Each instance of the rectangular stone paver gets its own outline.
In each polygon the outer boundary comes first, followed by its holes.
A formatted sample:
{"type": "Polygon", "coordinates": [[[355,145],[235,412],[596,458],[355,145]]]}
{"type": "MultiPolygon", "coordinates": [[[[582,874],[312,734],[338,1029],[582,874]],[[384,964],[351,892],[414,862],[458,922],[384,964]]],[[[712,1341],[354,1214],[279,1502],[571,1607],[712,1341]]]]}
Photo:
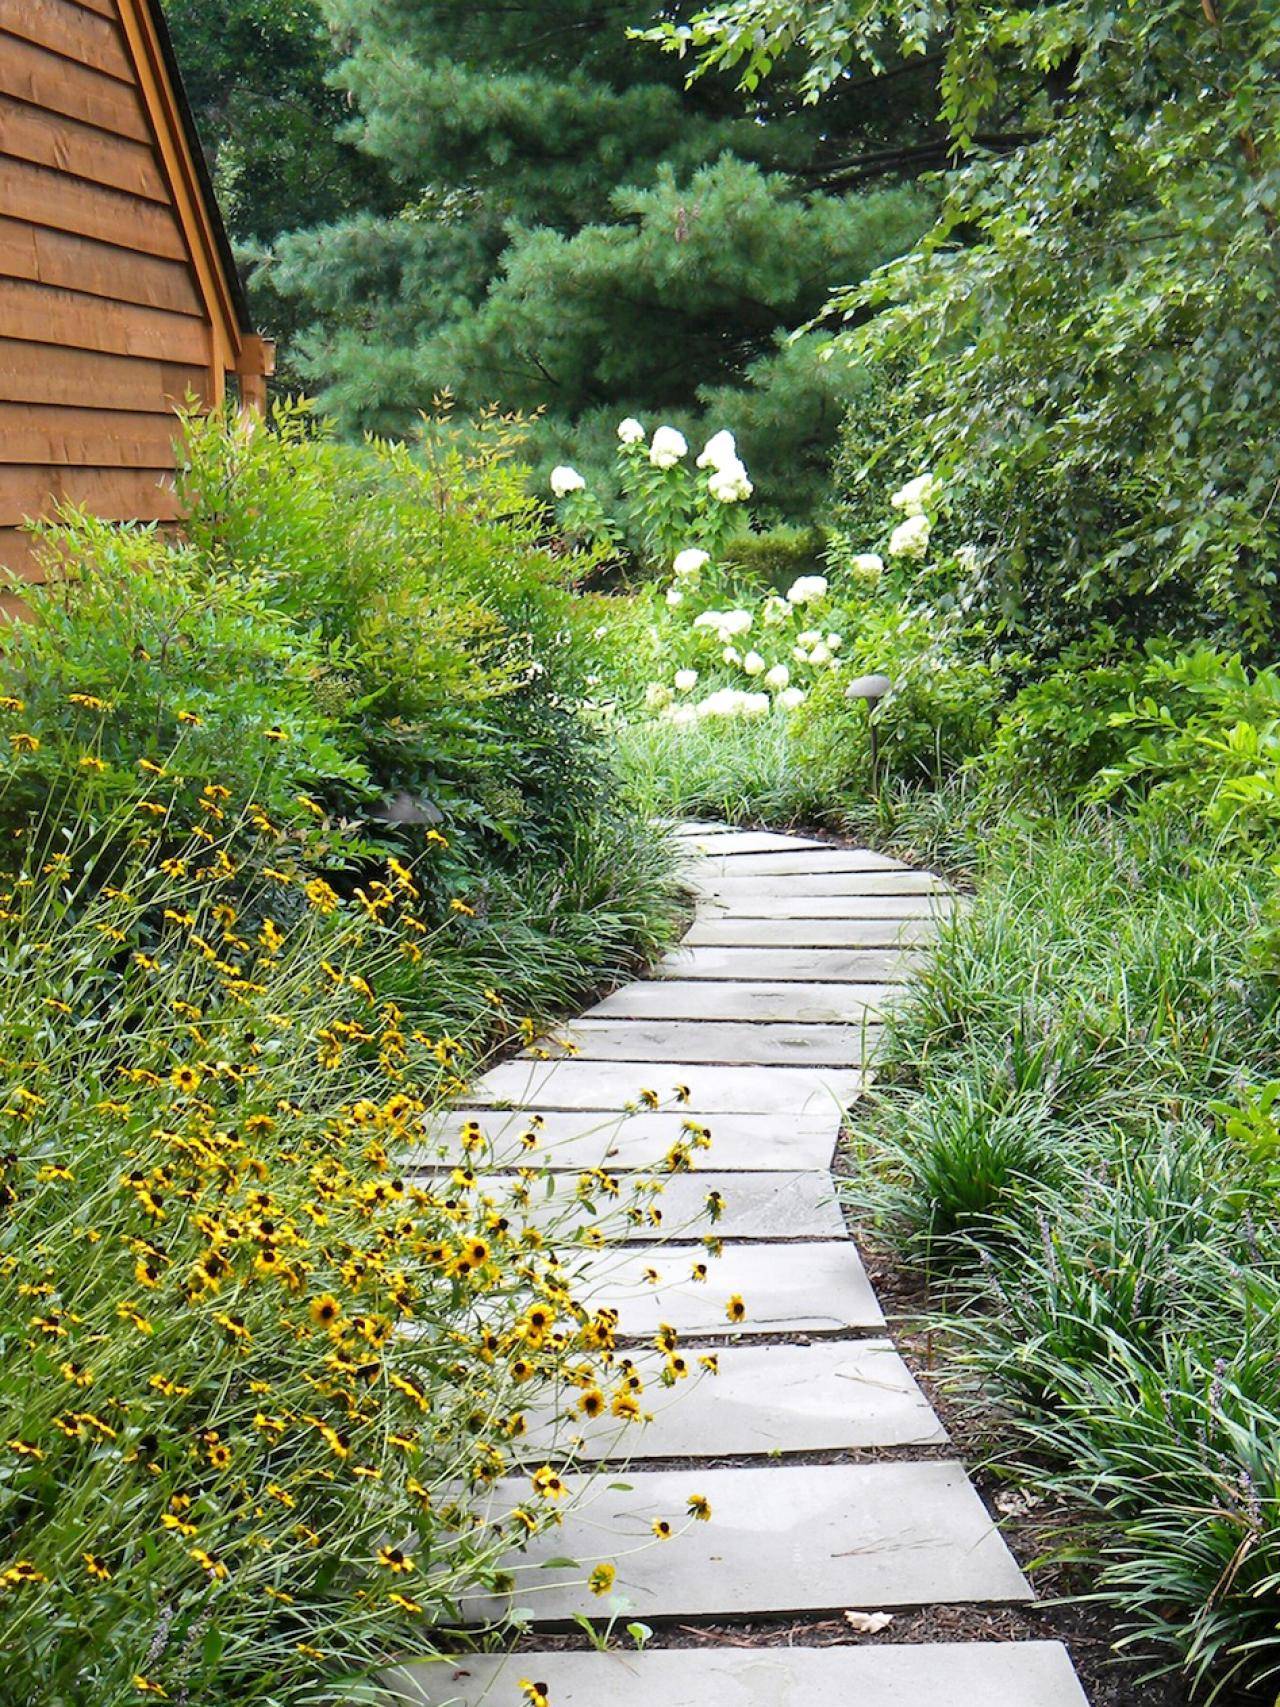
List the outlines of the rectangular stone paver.
{"type": "Polygon", "coordinates": [[[908,950],[804,949],[737,947],[677,948],[666,955],[654,969],[657,978],[770,981],[876,983],[902,982],[922,957],[908,950]]]}
{"type": "Polygon", "coordinates": [[[685,947],[715,946],[831,948],[893,948],[922,945],[937,938],[937,921],[932,915],[805,920],[757,919],[730,914],[722,916],[707,913],[696,918],[682,942],[685,947]]]}
{"type": "MultiPolygon", "coordinates": [[[[690,1114],[684,1108],[619,1116],[587,1111],[546,1111],[533,1158],[521,1153],[519,1138],[529,1125],[529,1112],[460,1107],[424,1122],[424,1147],[399,1153],[397,1165],[432,1166],[437,1160],[436,1144],[453,1163],[462,1155],[456,1139],[464,1120],[478,1119],[494,1146],[498,1159],[514,1165],[533,1159],[553,1169],[575,1170],[604,1165],[616,1170],[653,1169],[673,1144],[688,1136],[683,1127],[690,1114]]],[[[711,1147],[696,1154],[696,1170],[823,1170],[829,1165],[839,1133],[840,1111],[833,1107],[797,1117],[722,1112],[705,1117],[711,1136],[711,1147]]]]}
{"type": "Polygon", "coordinates": [[[858,1065],[864,1058],[868,1042],[859,1026],[688,1020],[597,1019],[585,1017],[561,1029],[541,1044],[552,1054],[575,1053],[578,1059],[642,1062],[667,1061],[769,1065],[828,1066],[858,1065]]]}
{"type": "MultiPolygon", "coordinates": [[[[819,1170],[737,1173],[700,1170],[692,1173],[645,1175],[662,1183],[661,1192],[633,1192],[620,1172],[617,1198],[599,1194],[585,1202],[578,1193],[578,1173],[553,1174],[550,1192],[542,1182],[533,1185],[527,1214],[532,1225],[565,1224],[568,1215],[576,1225],[597,1225],[610,1243],[652,1243],[656,1240],[698,1240],[712,1233],[725,1240],[839,1239],[845,1230],[831,1174],[819,1170]],[[714,1223],[707,1209],[708,1195],[717,1192],[723,1207],[714,1223]],[[633,1221],[627,1212],[632,1205],[646,1213],[642,1221],[633,1221]],[[659,1211],[662,1220],[656,1225],[647,1217],[650,1208],[659,1211]]],[[[486,1174],[485,1187],[505,1199],[516,1183],[516,1175],[486,1174]]],[[[429,1188],[433,1178],[447,1177],[448,1168],[416,1168],[406,1170],[408,1176],[429,1188]]]]}
{"type": "Polygon", "coordinates": [[[896,893],[945,891],[946,882],[932,873],[911,868],[867,851],[816,845],[793,847],[784,850],[729,854],[716,846],[710,847],[700,866],[709,876],[758,877],[791,877],[840,872],[860,874],[878,873],[893,884],[896,893]]]}
{"type": "Polygon", "coordinates": [[[765,1022],[826,1023],[876,1021],[895,992],[891,987],[877,984],[800,985],[782,982],[737,983],[702,980],[684,982],[671,978],[631,983],[600,1001],[582,1017],[590,1019],[603,1018],[726,1020],[765,1022]]]}
{"type": "Polygon", "coordinates": [[[823,1340],[811,1345],[733,1345],[718,1350],[719,1374],[696,1373],[669,1390],[657,1383],[663,1360],[658,1352],[639,1353],[634,1360],[647,1384],[643,1402],[653,1421],[628,1425],[610,1417],[588,1421],[573,1415],[555,1421],[536,1405],[530,1408],[527,1452],[539,1457],[576,1453],[580,1461],[713,1457],[941,1445],[947,1435],[889,1341],[869,1340],[843,1343],[823,1340]]]}
{"type": "Polygon", "coordinates": [[[706,857],[746,857],[764,852],[775,852],[792,856],[799,849],[811,848],[819,851],[825,846],[821,842],[769,832],[740,830],[727,826],[683,826],[677,833],[687,853],[696,856],[704,850],[706,857]]]}
{"type": "Polygon", "coordinates": [[[687,1111],[709,1115],[718,1111],[787,1114],[819,1113],[854,1100],[863,1088],[862,1075],[853,1069],[758,1066],[692,1065],[685,1062],[620,1063],[567,1060],[544,1062],[521,1058],[503,1064],[482,1075],[466,1094],[469,1102],[482,1106],[501,1102],[527,1109],[622,1110],[651,1090],[664,1105],[672,1101],[679,1086],[688,1088],[687,1111]]]}
{"type": "MultiPolygon", "coordinates": [[[[889,1609],[939,1603],[1025,1602],[1032,1593],[960,1463],[927,1461],[858,1465],[820,1465],[629,1472],[620,1483],[601,1471],[561,1524],[509,1560],[516,1577],[515,1604],[531,1608],[537,1621],[559,1621],[600,1610],[583,1579],[591,1562],[607,1557],[617,1564],[617,1590],[631,1602],[632,1615],[647,1620],[761,1614],[838,1615],[844,1608],[889,1609]],[[710,1522],[694,1522],[667,1542],[654,1543],[651,1526],[656,1518],[680,1524],[693,1495],[705,1496],[713,1509],[710,1522]],[[572,1558],[577,1569],[539,1562],[572,1558]]],[[[495,1489],[495,1511],[528,1499],[528,1479],[514,1478],[495,1489]]],[[[469,1618],[493,1617],[506,1605],[496,1597],[478,1597],[463,1608],[469,1618]]],[[[569,1477],[571,1491],[582,1485],[579,1477],[569,1477]]]]}
{"type": "Polygon", "coordinates": [[[842,872],[813,874],[809,876],[757,875],[737,874],[731,868],[722,875],[699,865],[693,887],[696,895],[730,902],[749,901],[753,897],[784,897],[795,902],[818,896],[832,896],[886,899],[913,895],[942,902],[957,899],[946,891],[924,887],[915,874],[894,872],[861,874],[842,872]]]}
{"type": "Polygon", "coordinates": [[[547,1684],[552,1707],[1089,1707],[1065,1648],[1057,1642],[1037,1641],[1000,1643],[877,1644],[819,1648],[792,1647],[648,1648],[644,1653],[528,1652],[511,1656],[476,1656],[399,1667],[387,1680],[406,1707],[525,1707],[518,1680],[525,1677],[547,1684]]]}
{"type": "Polygon", "coordinates": [[[629,1339],[647,1339],[665,1322],[673,1326],[684,1340],[726,1335],[741,1338],[772,1334],[825,1333],[884,1327],[884,1318],[852,1241],[843,1239],[829,1242],[726,1244],[718,1257],[710,1257],[701,1245],[630,1246],[602,1251],[578,1265],[577,1295],[593,1308],[610,1307],[620,1312],[619,1335],[629,1339]],[[725,1306],[736,1294],[747,1308],[744,1320],[736,1325],[729,1322],[725,1306]],[[706,1264],[707,1280],[693,1280],[694,1266],[706,1264]]]}
{"type": "MultiPolygon", "coordinates": [[[[862,918],[876,915],[876,897],[847,894],[805,894],[792,897],[772,890],[755,889],[736,896],[702,896],[699,901],[699,915],[706,917],[768,918],[782,920],[819,918],[836,919],[862,918]]],[[[939,895],[931,899],[936,904],[928,908],[929,915],[948,917],[968,905],[967,898],[939,895]]],[[[886,897],[885,906],[893,905],[893,897],[886,897]]]]}

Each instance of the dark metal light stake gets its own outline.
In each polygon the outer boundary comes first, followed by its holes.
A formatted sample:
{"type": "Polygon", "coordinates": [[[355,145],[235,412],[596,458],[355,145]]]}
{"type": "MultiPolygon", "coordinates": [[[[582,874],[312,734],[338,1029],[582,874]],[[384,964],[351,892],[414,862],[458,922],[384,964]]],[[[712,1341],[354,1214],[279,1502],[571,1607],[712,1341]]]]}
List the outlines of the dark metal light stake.
{"type": "Polygon", "coordinates": [[[878,785],[878,732],[875,712],[881,700],[891,691],[893,684],[890,678],[882,674],[869,674],[857,678],[845,688],[845,698],[852,700],[861,700],[866,704],[869,734],[871,790],[874,796],[878,785]]]}

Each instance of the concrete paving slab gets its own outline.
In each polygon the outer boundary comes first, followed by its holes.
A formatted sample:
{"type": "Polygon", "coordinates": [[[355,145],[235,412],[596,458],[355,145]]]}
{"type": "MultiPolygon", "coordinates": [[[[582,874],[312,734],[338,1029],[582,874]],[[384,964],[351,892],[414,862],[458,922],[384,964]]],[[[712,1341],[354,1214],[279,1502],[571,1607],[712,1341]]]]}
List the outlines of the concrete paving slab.
{"type": "MultiPolygon", "coordinates": [[[[870,929],[904,922],[934,930],[938,924],[953,917],[958,904],[948,896],[842,897],[842,911],[828,922],[870,929]]],[[[753,911],[755,904],[750,898],[711,897],[701,900],[693,927],[708,924],[745,924],[791,927],[822,923],[803,913],[761,917],[753,911]]]]}
{"type": "MultiPolygon", "coordinates": [[[[959,1463],[930,1461],[859,1465],[812,1465],[708,1470],[700,1467],[626,1473],[621,1485],[601,1473],[587,1485],[569,1476],[571,1492],[582,1492],[561,1525],[510,1559],[517,1583],[513,1603],[530,1608],[540,1623],[601,1611],[583,1580],[589,1563],[607,1557],[618,1565],[617,1588],[642,1620],[762,1614],[838,1615],[845,1608],[889,1609],[950,1602],[989,1603],[1026,1602],[1032,1592],[959,1463]],[[652,1521],[680,1522],[695,1494],[711,1502],[711,1521],[690,1523],[668,1542],[653,1542],[652,1521]],[[573,1570],[548,1562],[565,1556],[576,1561],[573,1570]]],[[[512,1478],[494,1489],[495,1513],[528,1498],[528,1480],[512,1478]]],[[[463,1604],[471,1619],[499,1615],[508,1603],[490,1595],[463,1604]]]]}
{"type": "MultiPolygon", "coordinates": [[[[636,1192],[619,1172],[619,1196],[582,1200],[578,1194],[578,1173],[558,1173],[532,1186],[527,1215],[533,1225],[564,1224],[567,1215],[577,1226],[597,1223],[610,1243],[653,1243],[658,1240],[698,1241],[710,1233],[728,1240],[840,1239],[846,1231],[830,1173],[818,1170],[753,1173],[714,1171],[649,1176],[660,1180],[663,1190],[636,1192]],[[717,1193],[723,1207],[714,1221],[706,1203],[711,1193],[717,1193]],[[631,1207],[645,1214],[638,1224],[627,1216],[631,1207]],[[649,1216],[651,1209],[661,1216],[656,1224],[649,1216]]],[[[486,1174],[485,1189],[505,1198],[517,1182],[514,1174],[486,1174]]],[[[429,1188],[431,1180],[449,1172],[446,1164],[406,1170],[407,1176],[429,1188]]]]}
{"type": "Polygon", "coordinates": [[[648,1339],[665,1322],[690,1341],[722,1334],[744,1339],[767,1334],[827,1333],[857,1329],[882,1330],[885,1321],[852,1241],[765,1244],[726,1244],[721,1255],[710,1259],[701,1245],[632,1246],[599,1252],[582,1263],[577,1295],[595,1307],[610,1306],[620,1312],[619,1334],[629,1339],[648,1339]],[[728,1299],[741,1296],[747,1312],[742,1323],[730,1324],[726,1308],[728,1299]],[[692,1277],[695,1264],[706,1263],[707,1279],[698,1283],[692,1277]]]}
{"type": "Polygon", "coordinates": [[[670,978],[632,983],[610,995],[585,1012],[583,1019],[741,1020],[755,1022],[791,1022],[801,1024],[878,1021],[895,992],[891,986],[872,984],[797,985],[782,982],[736,983],[705,980],[684,982],[670,978]]]}
{"type": "MultiPolygon", "coordinates": [[[[822,850],[825,844],[813,839],[768,832],[735,829],[729,826],[709,826],[683,827],[676,833],[692,855],[705,850],[708,856],[747,857],[767,852],[789,857],[804,849],[822,850]]],[[[864,865],[857,869],[869,869],[864,865]]]]}
{"type": "Polygon", "coordinates": [[[861,849],[848,849],[819,844],[790,844],[774,851],[746,851],[726,857],[727,851],[711,842],[703,867],[717,876],[809,876],[819,873],[878,873],[882,882],[891,882],[903,893],[945,891],[949,886],[935,874],[907,866],[861,849]]]}
{"type": "Polygon", "coordinates": [[[859,1064],[875,1040],[875,1029],[868,1040],[862,1026],[689,1020],[596,1019],[583,1017],[540,1044],[555,1055],[575,1054],[577,1059],[643,1062],[663,1060],[696,1063],[724,1063],[768,1065],[843,1066],[859,1064]]]}
{"type": "MultiPolygon", "coordinates": [[[[866,896],[813,894],[791,897],[776,891],[755,891],[731,898],[702,895],[697,909],[700,916],[765,918],[782,920],[821,918],[861,918],[871,915],[872,898],[866,896]]],[[[936,916],[949,917],[970,904],[966,897],[938,897],[937,901],[944,907],[936,916]]],[[[892,906],[893,897],[885,897],[886,902],[892,906]]]]}
{"type": "MultiPolygon", "coordinates": [[[[696,1178],[707,1170],[751,1171],[827,1169],[839,1134],[840,1116],[835,1108],[801,1116],[722,1113],[707,1116],[681,1108],[623,1116],[577,1111],[545,1111],[534,1158],[554,1170],[575,1170],[604,1164],[615,1170],[653,1170],[674,1143],[687,1136],[685,1121],[702,1122],[711,1133],[710,1148],[696,1152],[696,1178]]],[[[520,1147],[520,1135],[530,1126],[527,1112],[461,1107],[448,1113],[430,1117],[424,1125],[424,1146],[399,1153],[397,1162],[407,1167],[435,1165],[442,1153],[452,1164],[461,1155],[456,1138],[465,1119],[479,1119],[495,1150],[499,1163],[528,1162],[520,1147]]]]}
{"type": "Polygon", "coordinates": [[[830,1107],[850,1104],[861,1093],[863,1076],[853,1069],[756,1066],[694,1065],[680,1061],[627,1063],[563,1060],[548,1062],[519,1059],[504,1063],[481,1076],[467,1093],[467,1101],[480,1107],[501,1103],[530,1110],[545,1108],[620,1111],[641,1100],[643,1091],[652,1091],[664,1105],[672,1102],[679,1086],[688,1088],[687,1106],[703,1113],[730,1112],[790,1114],[821,1113],[830,1107]]]}
{"type": "Polygon", "coordinates": [[[923,957],[909,950],[807,949],[697,946],[672,950],[654,968],[655,978],[730,980],[813,983],[902,983],[923,957]]]}
{"type": "Polygon", "coordinates": [[[388,1680],[397,1699],[410,1707],[523,1707],[518,1680],[527,1677],[547,1684],[552,1707],[1089,1707],[1064,1646],[1055,1642],[884,1644],[820,1648],[649,1648],[643,1653],[558,1652],[476,1657],[401,1667],[388,1680]]]}
{"type": "Polygon", "coordinates": [[[682,940],[683,946],[811,947],[824,948],[891,948],[922,945],[937,938],[938,922],[931,916],[861,917],[830,920],[790,920],[756,919],[731,913],[720,917],[703,912],[696,919],[682,940]]]}
{"type": "Polygon", "coordinates": [[[761,897],[785,897],[794,901],[816,896],[852,896],[902,899],[912,894],[930,897],[941,903],[958,899],[950,891],[922,886],[916,874],[874,872],[861,875],[849,872],[820,873],[793,876],[721,874],[708,868],[705,863],[696,868],[690,885],[697,895],[735,901],[761,897]]]}
{"type": "MultiPolygon", "coordinates": [[[[822,1342],[810,1345],[733,1345],[718,1350],[718,1374],[695,1373],[670,1389],[658,1384],[664,1360],[658,1351],[640,1353],[633,1359],[645,1381],[645,1406],[653,1421],[625,1425],[610,1417],[588,1421],[571,1414],[556,1419],[552,1402],[529,1407],[529,1431],[520,1447],[521,1457],[575,1456],[579,1462],[701,1458],[943,1445],[946,1433],[889,1340],[822,1342]]],[[[575,1392],[562,1405],[566,1412],[577,1400],[575,1392]]]]}

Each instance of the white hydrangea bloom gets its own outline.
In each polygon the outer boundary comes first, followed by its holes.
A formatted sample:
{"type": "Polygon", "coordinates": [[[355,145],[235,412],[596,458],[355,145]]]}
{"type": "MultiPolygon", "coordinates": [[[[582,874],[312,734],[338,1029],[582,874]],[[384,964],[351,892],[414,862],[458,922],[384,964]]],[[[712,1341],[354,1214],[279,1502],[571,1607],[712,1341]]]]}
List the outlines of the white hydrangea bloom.
{"type": "Polygon", "coordinates": [[[570,465],[559,465],[553,469],[550,478],[550,486],[555,497],[562,498],[572,492],[585,489],[586,483],[584,477],[570,465]]]}
{"type": "Polygon", "coordinates": [[[722,640],[748,632],[752,626],[752,616],[750,612],[742,609],[735,609],[721,614],[719,624],[720,636],[722,640]]]}
{"type": "Polygon", "coordinates": [[[839,651],[843,644],[843,637],[839,633],[829,632],[826,636],[826,644],[832,653],[839,651]]]}
{"type": "Polygon", "coordinates": [[[855,574],[864,579],[873,579],[883,574],[884,562],[880,555],[873,552],[855,553],[849,565],[855,574]]]}
{"type": "Polygon", "coordinates": [[[832,655],[825,642],[820,641],[809,651],[809,663],[819,667],[830,662],[832,655]]]}
{"type": "Polygon", "coordinates": [[[708,481],[708,490],[711,496],[721,503],[744,501],[752,495],[754,488],[743,463],[736,458],[714,469],[708,481]]]}
{"type": "Polygon", "coordinates": [[[891,496],[890,502],[893,507],[902,511],[909,517],[922,515],[926,506],[935,495],[937,484],[933,475],[927,472],[910,480],[891,496]]]}
{"type": "Polygon", "coordinates": [[[758,718],[767,714],[771,708],[770,696],[766,693],[761,692],[747,693],[742,696],[742,715],[751,718],[758,718]]]}
{"type": "Polygon", "coordinates": [[[927,552],[931,531],[931,524],[925,515],[917,514],[908,517],[894,529],[889,541],[888,549],[891,555],[916,560],[922,559],[927,552]]]}
{"type": "Polygon", "coordinates": [[[664,683],[652,682],[646,688],[644,699],[645,706],[652,710],[661,710],[671,703],[672,696],[671,691],[664,683]]]}
{"type": "Polygon", "coordinates": [[[788,711],[794,709],[803,703],[806,697],[805,693],[799,687],[789,687],[778,694],[775,704],[783,710],[788,711]]]}
{"type": "Polygon", "coordinates": [[[822,638],[821,630],[807,629],[797,634],[797,645],[806,648],[811,647],[819,643],[822,638]]]}
{"type": "Polygon", "coordinates": [[[768,670],[764,677],[765,686],[776,692],[780,692],[786,689],[790,683],[790,671],[785,664],[779,663],[768,670]]]}
{"type": "Polygon", "coordinates": [[[792,655],[794,661],[801,664],[807,664],[809,661],[809,654],[807,649],[801,645],[797,645],[793,648],[792,655]]]}
{"type": "Polygon", "coordinates": [[[687,441],[679,431],[664,424],[655,430],[650,446],[649,461],[655,468],[666,469],[674,467],[687,453],[687,441]]]}
{"type": "Polygon", "coordinates": [[[620,422],[617,429],[617,437],[623,445],[630,445],[643,441],[645,434],[645,430],[642,424],[635,418],[627,417],[620,422]]]}
{"type": "Polygon", "coordinates": [[[695,713],[701,718],[716,718],[757,717],[766,713],[770,706],[769,695],[762,693],[754,693],[732,688],[724,688],[715,692],[698,702],[695,713]]]}
{"type": "Polygon", "coordinates": [[[709,553],[698,548],[685,548],[674,556],[672,567],[674,574],[680,578],[696,575],[710,560],[709,553]]]}
{"type": "Polygon", "coordinates": [[[722,660],[727,666],[735,667],[741,664],[742,660],[741,655],[736,648],[731,645],[725,645],[722,654],[722,660]]]}
{"type": "Polygon", "coordinates": [[[722,620],[722,613],[709,609],[695,617],[693,625],[696,628],[718,628],[722,620]]]}
{"type": "Polygon", "coordinates": [[[734,436],[727,430],[721,430],[713,435],[707,442],[697,459],[697,467],[701,469],[711,468],[718,471],[739,461],[734,436]]]}
{"type": "Polygon", "coordinates": [[[756,676],[762,674],[766,667],[766,660],[756,650],[750,650],[742,660],[742,667],[745,673],[751,676],[756,676]]]}
{"type": "Polygon", "coordinates": [[[665,714],[673,724],[684,725],[694,722],[698,714],[695,706],[686,703],[672,705],[665,714]]]}
{"type": "Polygon", "coordinates": [[[762,608],[762,622],[767,626],[775,626],[789,619],[792,613],[792,608],[786,599],[777,594],[770,594],[766,599],[762,608]]]}
{"type": "Polygon", "coordinates": [[[699,677],[697,669],[686,668],[677,671],[674,676],[674,686],[680,692],[685,693],[691,691],[697,684],[699,677]]]}
{"type": "Polygon", "coordinates": [[[666,593],[666,604],[673,609],[681,606],[684,601],[684,593],[678,586],[671,586],[666,593]]]}
{"type": "Polygon", "coordinates": [[[826,596],[828,585],[827,578],[819,575],[798,577],[786,594],[789,603],[794,606],[802,606],[819,601],[826,596]]]}

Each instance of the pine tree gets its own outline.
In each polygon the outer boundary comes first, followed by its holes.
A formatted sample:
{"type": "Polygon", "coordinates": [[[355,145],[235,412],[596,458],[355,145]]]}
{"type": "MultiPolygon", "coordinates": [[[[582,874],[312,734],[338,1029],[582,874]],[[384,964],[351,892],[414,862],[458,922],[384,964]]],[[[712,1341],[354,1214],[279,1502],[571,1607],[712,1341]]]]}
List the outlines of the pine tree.
{"type": "Polygon", "coordinates": [[[784,341],[820,309],[832,287],[853,284],[910,246],[929,217],[927,199],[904,183],[871,189],[864,181],[868,154],[893,173],[933,126],[930,66],[914,67],[872,89],[857,83],[818,113],[778,82],[747,108],[730,79],[703,78],[687,89],[682,67],[627,34],[636,11],[616,1],[489,6],[398,0],[323,0],[344,57],[336,75],[359,112],[352,131],[364,153],[399,186],[395,211],[362,211],[278,242],[259,279],[313,318],[296,356],[327,408],[350,428],[400,432],[446,387],[465,409],[490,404],[546,412],[536,447],[545,460],[599,455],[620,414],[742,430],[744,451],[764,476],[784,473],[793,508],[811,496],[803,476],[820,470],[858,374],[820,361],[821,334],[784,341]]]}

